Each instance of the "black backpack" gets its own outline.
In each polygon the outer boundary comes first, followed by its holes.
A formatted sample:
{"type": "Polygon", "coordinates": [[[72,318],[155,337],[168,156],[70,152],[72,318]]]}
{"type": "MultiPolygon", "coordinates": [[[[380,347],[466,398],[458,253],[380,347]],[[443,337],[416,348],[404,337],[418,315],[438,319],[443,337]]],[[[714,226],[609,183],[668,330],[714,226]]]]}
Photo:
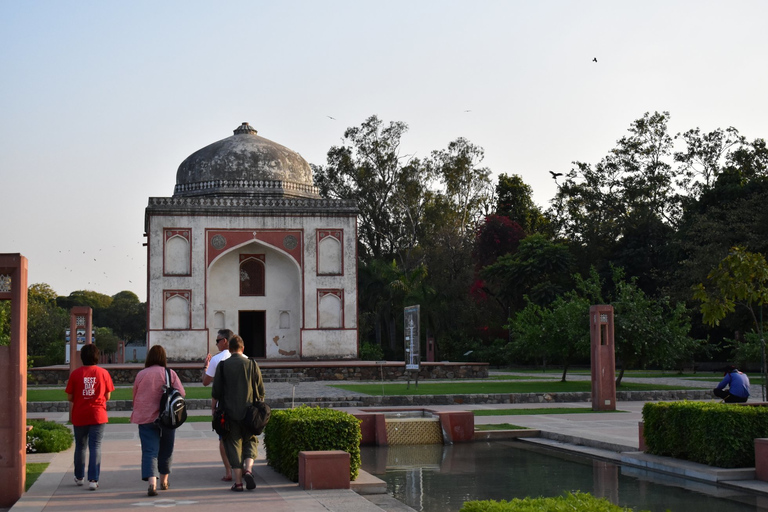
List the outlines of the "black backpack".
{"type": "Polygon", "coordinates": [[[163,387],[163,391],[160,402],[160,411],[159,416],[156,421],[157,424],[165,428],[176,429],[186,421],[187,417],[186,404],[184,398],[179,391],[171,386],[170,370],[166,367],[166,383],[163,387]]]}

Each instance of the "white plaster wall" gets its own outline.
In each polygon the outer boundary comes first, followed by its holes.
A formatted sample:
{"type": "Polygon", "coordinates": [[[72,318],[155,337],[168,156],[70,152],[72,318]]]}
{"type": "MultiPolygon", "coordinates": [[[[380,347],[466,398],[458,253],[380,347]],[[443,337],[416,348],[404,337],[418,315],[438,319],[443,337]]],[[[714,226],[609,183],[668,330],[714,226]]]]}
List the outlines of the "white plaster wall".
{"type": "Polygon", "coordinates": [[[181,330],[175,331],[171,330],[162,331],[150,331],[148,334],[150,347],[159,344],[163,346],[166,351],[168,359],[174,361],[200,361],[202,369],[202,363],[206,353],[204,348],[207,341],[207,331],[201,331],[181,330]]]}
{"type": "MultiPolygon", "coordinates": [[[[224,311],[226,327],[237,331],[237,311],[245,309],[267,310],[267,358],[287,357],[277,352],[285,347],[300,347],[301,329],[316,329],[318,325],[317,289],[344,289],[344,326],[345,330],[314,331],[306,337],[302,356],[311,358],[352,357],[357,355],[356,224],[355,217],[318,216],[314,217],[290,216],[261,217],[257,216],[240,217],[176,215],[150,216],[148,228],[149,261],[148,266],[149,289],[147,295],[149,303],[148,325],[150,346],[155,339],[178,345],[178,349],[165,347],[173,360],[200,360],[209,352],[216,352],[214,341],[217,327],[214,323],[214,311],[224,311]],[[259,304],[267,304],[267,298],[254,298],[245,306],[230,304],[206,304],[206,269],[205,229],[241,229],[245,230],[274,229],[302,230],[304,248],[302,273],[281,263],[296,279],[281,280],[277,285],[267,272],[267,291],[268,307],[259,304]],[[163,276],[163,228],[191,228],[191,276],[163,276]],[[160,332],[163,328],[163,289],[191,290],[191,331],[205,331],[204,335],[195,334],[186,339],[178,331],[160,332]],[[317,229],[341,229],[343,233],[342,276],[317,276],[317,229]],[[279,329],[279,316],[281,311],[291,311],[291,330],[279,329]]],[[[209,293],[221,298],[224,286],[233,286],[233,282],[212,277],[208,283],[209,293]]],[[[279,251],[271,248],[267,264],[279,251]]],[[[242,252],[255,253],[261,250],[243,249],[242,252]]],[[[234,296],[239,298],[239,283],[234,296]]],[[[286,262],[290,259],[285,255],[282,261],[286,262]]]]}
{"type": "Polygon", "coordinates": [[[357,357],[357,330],[308,330],[303,332],[303,340],[302,355],[307,358],[330,359],[345,359],[357,357]]]}

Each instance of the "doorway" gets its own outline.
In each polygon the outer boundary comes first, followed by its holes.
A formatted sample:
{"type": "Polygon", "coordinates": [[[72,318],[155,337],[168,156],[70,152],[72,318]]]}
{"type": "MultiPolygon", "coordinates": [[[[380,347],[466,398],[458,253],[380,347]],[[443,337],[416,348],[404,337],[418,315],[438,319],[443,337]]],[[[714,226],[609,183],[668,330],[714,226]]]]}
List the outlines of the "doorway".
{"type": "Polygon", "coordinates": [[[266,358],[266,330],[265,311],[239,311],[238,320],[239,318],[239,334],[244,342],[244,354],[249,357],[256,358],[266,358]]]}

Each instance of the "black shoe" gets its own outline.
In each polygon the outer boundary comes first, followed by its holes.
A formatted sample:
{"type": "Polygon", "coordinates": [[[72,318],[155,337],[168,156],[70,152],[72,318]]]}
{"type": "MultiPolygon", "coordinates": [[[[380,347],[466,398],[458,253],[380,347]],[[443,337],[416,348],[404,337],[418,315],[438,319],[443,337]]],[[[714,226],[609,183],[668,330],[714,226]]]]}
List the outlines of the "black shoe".
{"type": "Polygon", "coordinates": [[[243,485],[241,484],[233,483],[232,487],[230,489],[231,491],[238,492],[243,492],[243,485]]]}
{"type": "Polygon", "coordinates": [[[243,480],[245,481],[245,485],[248,490],[252,490],[256,488],[255,478],[254,477],[252,473],[253,472],[248,471],[243,474],[243,480]]]}
{"type": "Polygon", "coordinates": [[[151,485],[148,488],[147,495],[150,496],[157,496],[158,494],[158,493],[155,486],[151,485]]]}

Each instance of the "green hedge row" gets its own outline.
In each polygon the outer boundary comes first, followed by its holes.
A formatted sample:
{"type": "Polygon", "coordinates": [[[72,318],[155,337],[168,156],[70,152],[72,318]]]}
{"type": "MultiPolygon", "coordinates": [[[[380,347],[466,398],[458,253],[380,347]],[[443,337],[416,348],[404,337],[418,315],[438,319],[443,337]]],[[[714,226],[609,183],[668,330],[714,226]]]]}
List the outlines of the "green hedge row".
{"type": "Polygon", "coordinates": [[[294,482],[298,482],[298,456],[300,451],[341,450],[350,453],[350,480],[356,480],[361,465],[360,448],[361,435],[360,420],[345,412],[326,408],[302,406],[294,409],[274,410],[264,432],[264,443],[266,450],[268,464],[294,482]]]}
{"type": "Polygon", "coordinates": [[[569,493],[563,496],[546,498],[536,498],[514,499],[510,501],[498,501],[490,500],[465,502],[459,512],[588,512],[632,512],[633,509],[618,506],[603,498],[597,498],[588,493],[577,492],[573,494],[569,493]]]}
{"type": "Polygon", "coordinates": [[[32,426],[32,429],[26,433],[27,453],[53,453],[67,450],[75,440],[71,430],[66,426],[51,421],[47,421],[30,419],[26,423],[32,426]]]}
{"type": "Polygon", "coordinates": [[[684,402],[671,402],[646,403],[643,409],[644,435],[647,452],[657,455],[668,456],[723,468],[751,467],[755,466],[754,451],[754,439],[768,437],[768,407],[736,405],[711,402],[684,402]]]}

